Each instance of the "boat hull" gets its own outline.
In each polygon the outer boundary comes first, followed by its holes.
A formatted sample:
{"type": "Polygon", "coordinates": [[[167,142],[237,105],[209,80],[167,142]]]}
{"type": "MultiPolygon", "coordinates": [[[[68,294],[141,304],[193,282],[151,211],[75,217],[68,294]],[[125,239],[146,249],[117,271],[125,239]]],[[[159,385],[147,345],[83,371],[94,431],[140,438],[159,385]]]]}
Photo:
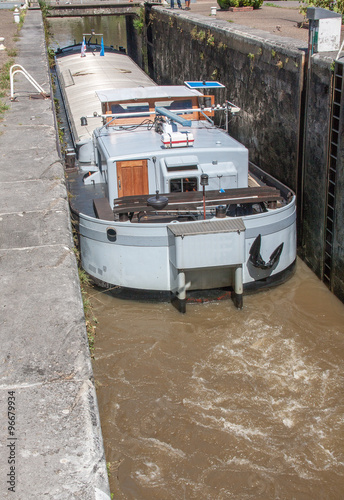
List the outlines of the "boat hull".
{"type": "Polygon", "coordinates": [[[206,229],[195,234],[179,234],[175,229],[180,223],[153,223],[111,222],[79,214],[80,249],[82,266],[94,279],[108,287],[120,287],[145,291],[170,292],[175,293],[179,286],[179,274],[184,272],[185,286],[186,290],[201,290],[235,286],[235,270],[241,267],[243,288],[252,289],[259,288],[259,284],[279,282],[285,270],[288,277],[296,258],[296,216],[295,197],[288,205],[259,214],[238,218],[226,218],[221,221],[240,221],[241,229],[237,231],[224,228],[215,233],[206,229]],[[250,253],[253,243],[260,234],[261,240],[260,255],[264,262],[268,262],[275,248],[283,244],[283,249],[277,262],[270,268],[257,267],[253,261],[250,253]],[[280,277],[274,281],[274,276],[280,277]]]}

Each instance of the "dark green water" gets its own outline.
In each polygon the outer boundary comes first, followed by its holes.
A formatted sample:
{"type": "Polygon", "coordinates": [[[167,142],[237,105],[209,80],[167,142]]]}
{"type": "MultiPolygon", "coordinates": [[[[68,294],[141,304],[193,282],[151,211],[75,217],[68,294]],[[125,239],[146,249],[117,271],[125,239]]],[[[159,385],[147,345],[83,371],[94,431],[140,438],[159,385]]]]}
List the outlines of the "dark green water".
{"type": "MultiPolygon", "coordinates": [[[[83,17],[49,18],[50,30],[52,34],[51,47],[56,50],[58,48],[81,42],[85,33],[90,33],[93,28],[97,34],[102,33],[105,45],[113,45],[116,49],[120,46],[127,48],[125,16],[87,16],[83,17]]],[[[99,44],[101,40],[101,36],[96,36],[93,41],[97,38],[99,44]]]]}

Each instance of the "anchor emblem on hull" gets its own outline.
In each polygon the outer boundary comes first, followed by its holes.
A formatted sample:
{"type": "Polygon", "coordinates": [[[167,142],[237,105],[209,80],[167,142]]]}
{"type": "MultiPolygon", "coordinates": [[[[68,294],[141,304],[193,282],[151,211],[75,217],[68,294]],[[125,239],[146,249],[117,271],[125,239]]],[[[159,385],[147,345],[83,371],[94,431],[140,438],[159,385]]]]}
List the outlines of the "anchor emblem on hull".
{"type": "Polygon", "coordinates": [[[284,243],[281,243],[272,253],[268,262],[265,262],[262,257],[260,252],[261,248],[261,234],[259,234],[254,241],[250,249],[250,255],[249,260],[253,265],[254,267],[265,270],[270,269],[277,264],[279,260],[283,249],[284,243]]]}

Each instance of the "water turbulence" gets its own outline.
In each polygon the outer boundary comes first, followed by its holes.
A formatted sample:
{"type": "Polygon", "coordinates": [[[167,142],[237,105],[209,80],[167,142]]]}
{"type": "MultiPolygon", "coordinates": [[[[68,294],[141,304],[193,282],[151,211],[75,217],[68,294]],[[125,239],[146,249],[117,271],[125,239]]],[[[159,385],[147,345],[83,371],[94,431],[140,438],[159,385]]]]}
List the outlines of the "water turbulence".
{"type": "Polygon", "coordinates": [[[191,305],[185,316],[179,315],[169,304],[123,301],[94,290],[92,300],[99,323],[96,343],[94,367],[107,460],[110,464],[110,485],[115,498],[130,499],[259,499],[340,499],[344,492],[343,364],[344,345],[344,307],[299,260],[296,275],[289,282],[274,290],[246,297],[243,311],[236,310],[231,301],[191,305]]]}

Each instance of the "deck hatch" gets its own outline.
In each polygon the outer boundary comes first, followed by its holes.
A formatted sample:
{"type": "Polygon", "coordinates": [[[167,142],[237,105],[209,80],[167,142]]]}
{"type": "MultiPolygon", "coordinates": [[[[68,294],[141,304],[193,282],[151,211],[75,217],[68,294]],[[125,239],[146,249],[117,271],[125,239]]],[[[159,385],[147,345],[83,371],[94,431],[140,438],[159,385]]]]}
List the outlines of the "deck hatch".
{"type": "Polygon", "coordinates": [[[69,69],[68,69],[64,71],[63,70],[62,75],[64,86],[65,88],[71,86],[75,85],[74,79],[69,69]]]}
{"type": "Polygon", "coordinates": [[[181,156],[168,158],[164,158],[166,168],[168,172],[172,171],[193,170],[197,170],[199,162],[198,157],[193,155],[187,156],[181,156]]]}
{"type": "Polygon", "coordinates": [[[241,232],[246,230],[245,226],[241,218],[235,218],[233,219],[215,220],[194,222],[184,223],[177,223],[168,225],[168,229],[172,232],[175,237],[181,237],[195,235],[200,235],[213,233],[241,232]]]}

